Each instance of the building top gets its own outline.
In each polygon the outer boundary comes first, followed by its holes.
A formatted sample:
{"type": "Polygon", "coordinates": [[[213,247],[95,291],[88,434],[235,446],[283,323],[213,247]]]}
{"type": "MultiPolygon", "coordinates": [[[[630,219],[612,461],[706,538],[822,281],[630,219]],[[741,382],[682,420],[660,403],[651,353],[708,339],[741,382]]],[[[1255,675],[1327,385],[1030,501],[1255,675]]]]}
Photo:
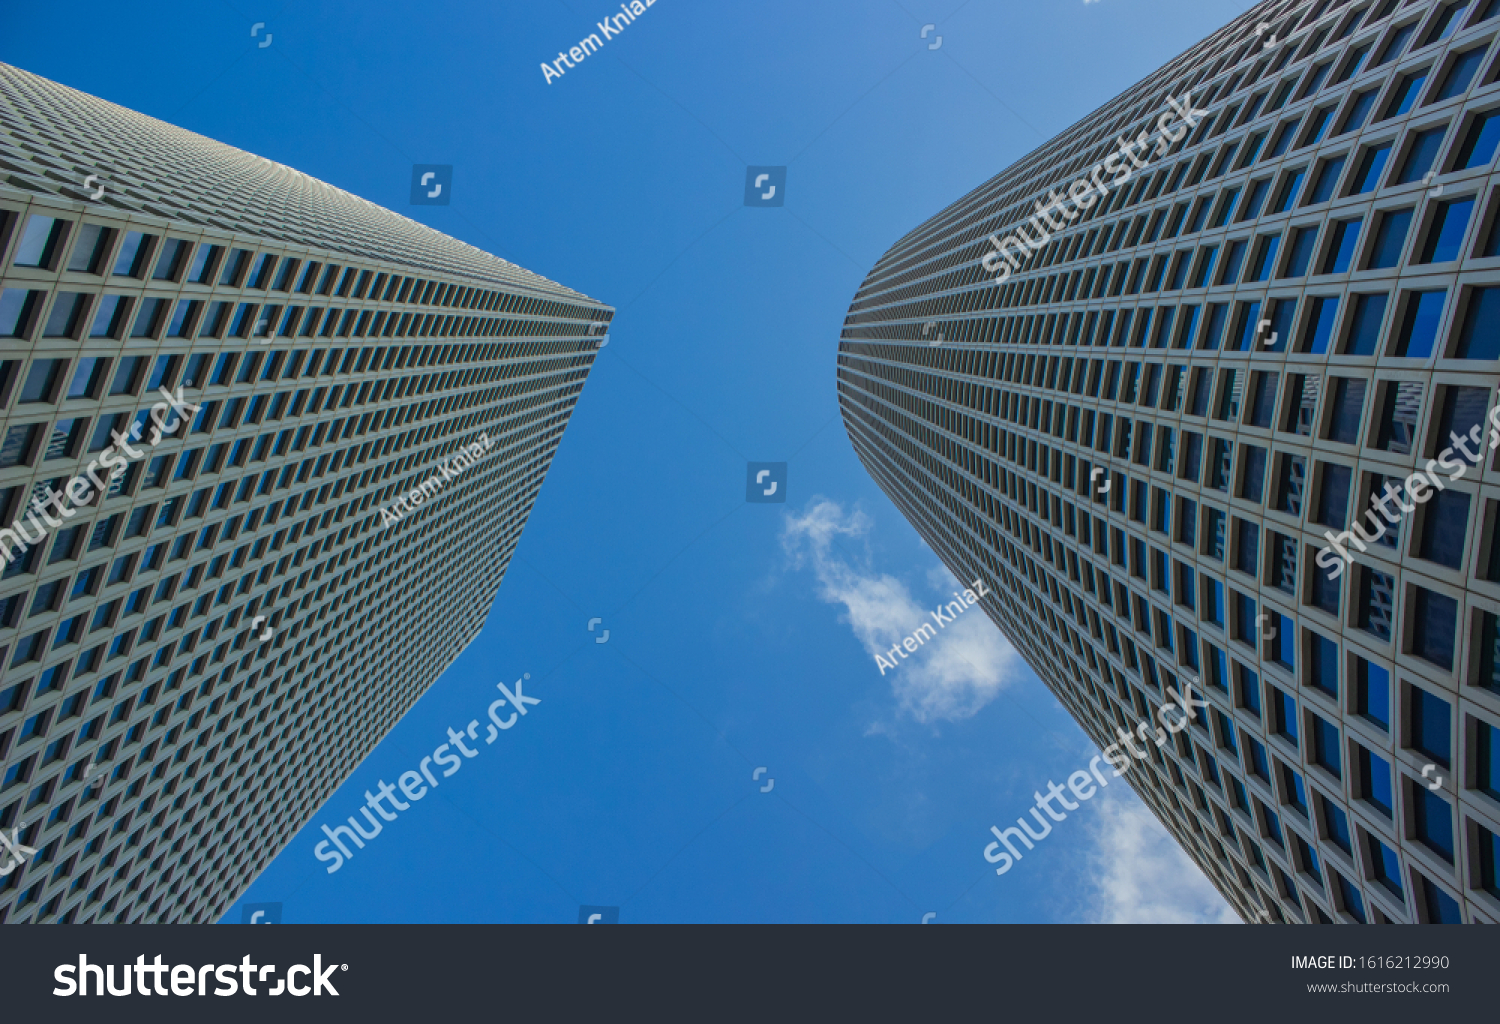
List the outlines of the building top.
{"type": "Polygon", "coordinates": [[[140,223],[183,222],[214,230],[409,267],[515,289],[591,302],[585,295],[298,171],[0,62],[0,193],[54,197],[84,205],[109,206],[140,223]],[[84,180],[94,174],[107,188],[97,201],[84,180]]]}

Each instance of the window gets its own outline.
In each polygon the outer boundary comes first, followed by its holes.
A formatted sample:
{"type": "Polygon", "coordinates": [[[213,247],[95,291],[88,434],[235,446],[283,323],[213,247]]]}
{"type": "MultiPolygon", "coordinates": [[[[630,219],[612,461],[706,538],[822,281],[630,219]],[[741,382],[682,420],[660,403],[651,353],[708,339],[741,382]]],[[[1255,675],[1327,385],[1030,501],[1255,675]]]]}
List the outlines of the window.
{"type": "Polygon", "coordinates": [[[1461,254],[1461,248],[1475,200],[1472,196],[1436,204],[1429,228],[1416,263],[1422,264],[1457,260],[1461,254]]]}
{"type": "Polygon", "coordinates": [[[59,380],[67,364],[67,360],[47,359],[35,359],[32,363],[17,404],[47,403],[53,400],[59,380]]]}
{"type": "Polygon", "coordinates": [[[1306,167],[1300,167],[1285,173],[1269,213],[1273,215],[1283,213],[1292,208],[1305,176],[1306,167]]]}
{"type": "Polygon", "coordinates": [[[1337,728],[1317,715],[1310,715],[1314,763],[1328,771],[1337,778],[1342,778],[1339,734],[1337,728]]]}
{"type": "Polygon", "coordinates": [[[1364,90],[1355,96],[1337,130],[1335,136],[1358,130],[1363,127],[1376,100],[1379,90],[1378,86],[1364,90]]]}
{"type": "Polygon", "coordinates": [[[1412,876],[1415,896],[1419,905],[1424,912],[1421,919],[1423,923],[1450,924],[1463,924],[1463,916],[1459,904],[1442,889],[1418,872],[1413,871],[1412,876]]]}
{"type": "Polygon", "coordinates": [[[1398,266],[1412,218],[1413,210],[1409,208],[1387,211],[1381,214],[1370,256],[1364,269],[1384,269],[1398,266]]]}
{"type": "Polygon", "coordinates": [[[1482,435],[1488,395],[1484,388],[1451,386],[1444,389],[1445,397],[1432,444],[1434,455],[1442,455],[1445,449],[1451,449],[1446,457],[1458,460],[1470,466],[1477,465],[1477,452],[1470,450],[1473,437],[1482,435]]]}
{"type": "Polygon", "coordinates": [[[1453,170],[1464,170],[1488,165],[1493,159],[1497,146],[1500,142],[1500,111],[1476,116],[1470,125],[1454,156],[1453,170]]]}
{"type": "Polygon", "coordinates": [[[137,231],[127,231],[124,236],[113,270],[113,276],[138,278],[143,275],[144,265],[150,250],[152,238],[137,231]]]}
{"type": "Polygon", "coordinates": [[[1428,103],[1441,102],[1461,95],[1466,92],[1482,62],[1487,46],[1478,46],[1452,57],[1449,69],[1435,95],[1428,103]]]}
{"type": "Polygon", "coordinates": [[[1317,236],[1317,226],[1298,228],[1293,234],[1292,241],[1285,269],[1280,276],[1284,279],[1302,276],[1307,273],[1317,236]]]}
{"type": "Polygon", "coordinates": [[[1451,708],[1448,702],[1420,687],[1410,686],[1409,691],[1410,731],[1408,746],[1445,768],[1451,767],[1451,708]]]}
{"type": "Polygon", "coordinates": [[[1405,294],[1405,310],[1390,355],[1400,358],[1425,359],[1433,354],[1446,296],[1446,290],[1409,292],[1405,294]]]}
{"type": "Polygon", "coordinates": [[[1353,856],[1351,837],[1345,813],[1331,801],[1320,798],[1324,834],[1324,838],[1348,855],[1353,856]]]}
{"type": "Polygon", "coordinates": [[[1258,241],[1247,278],[1248,282],[1258,282],[1268,280],[1275,262],[1281,236],[1277,234],[1262,236],[1258,241]]]}
{"type": "Polygon", "coordinates": [[[1454,598],[1433,592],[1419,586],[1413,586],[1415,598],[1412,611],[1414,621],[1412,653],[1446,670],[1452,670],[1457,614],[1457,604],[1454,598]]]}
{"type": "Polygon", "coordinates": [[[1446,132],[1446,125],[1416,133],[1412,136],[1406,155],[1394,184],[1406,184],[1421,180],[1432,169],[1446,132]]]}
{"type": "Polygon", "coordinates": [[[1359,744],[1355,744],[1356,756],[1355,771],[1360,797],[1388,819],[1393,817],[1393,800],[1391,784],[1391,767],[1388,761],[1359,744]]]}
{"type": "Polygon", "coordinates": [[[1390,670],[1359,657],[1356,661],[1356,712],[1388,732],[1390,719],[1390,670]]]}
{"type": "Polygon", "coordinates": [[[1431,494],[1426,504],[1421,507],[1422,524],[1418,557],[1432,561],[1451,569],[1461,569],[1467,530],[1470,496],[1464,492],[1445,488],[1431,494]]]}
{"type": "Polygon", "coordinates": [[[1492,360],[1500,357],[1500,288],[1476,288],[1471,291],[1455,354],[1455,358],[1492,360]]]}
{"type": "Polygon", "coordinates": [[[1308,633],[1308,640],[1309,661],[1306,682],[1336,700],[1339,694],[1339,646],[1335,641],[1315,633],[1308,633]]]}
{"type": "Polygon", "coordinates": [[[1321,479],[1314,521],[1320,525],[1342,529],[1346,521],[1351,480],[1351,469],[1346,466],[1330,463],[1319,463],[1321,479]]]}
{"type": "Polygon", "coordinates": [[[1422,87],[1425,83],[1430,69],[1426,68],[1403,75],[1399,81],[1380,119],[1385,120],[1408,113],[1414,106],[1422,87]]]}
{"type": "Polygon", "coordinates": [[[53,261],[62,242],[66,236],[68,222],[39,214],[32,214],[29,218],[20,242],[17,247],[14,262],[15,266],[52,269],[53,261]]]}
{"type": "Polygon", "coordinates": [[[1454,857],[1452,810],[1449,804],[1426,786],[1413,783],[1408,787],[1414,810],[1414,837],[1449,863],[1453,863],[1454,857]]]}
{"type": "Polygon", "coordinates": [[[1304,205],[1311,206],[1327,201],[1334,195],[1338,181],[1347,158],[1340,156],[1323,161],[1320,166],[1317,178],[1309,197],[1304,205]]]}
{"type": "Polygon", "coordinates": [[[1380,883],[1399,900],[1405,901],[1400,879],[1401,872],[1399,859],[1395,852],[1373,835],[1367,833],[1368,852],[1372,880],[1380,883]]]}
{"type": "Polygon", "coordinates": [[[1356,356],[1374,356],[1377,352],[1378,340],[1388,298],[1386,293],[1356,294],[1352,314],[1342,354],[1356,356]]]}
{"type": "Polygon", "coordinates": [[[1361,572],[1357,610],[1357,625],[1381,641],[1390,641],[1392,618],[1394,603],[1394,581],[1391,575],[1365,567],[1361,572]]]}
{"type": "Polygon", "coordinates": [[[1298,729],[1297,710],[1295,700],[1291,695],[1274,686],[1270,686],[1271,724],[1274,733],[1288,740],[1296,747],[1298,741],[1298,729]]]}
{"type": "Polygon", "coordinates": [[[1389,382],[1384,385],[1385,394],[1376,443],[1378,448],[1400,454],[1409,454],[1413,450],[1417,423],[1421,413],[1422,387],[1421,382],[1389,382]]]}
{"type": "Polygon", "coordinates": [[[1336,377],[1332,382],[1332,406],[1327,439],[1339,444],[1358,445],[1358,436],[1367,381],[1360,379],[1336,377]]]}
{"type": "Polygon", "coordinates": [[[1320,273],[1325,274],[1345,273],[1350,269],[1358,242],[1362,219],[1355,219],[1335,222],[1332,227],[1326,253],[1320,273]]]}

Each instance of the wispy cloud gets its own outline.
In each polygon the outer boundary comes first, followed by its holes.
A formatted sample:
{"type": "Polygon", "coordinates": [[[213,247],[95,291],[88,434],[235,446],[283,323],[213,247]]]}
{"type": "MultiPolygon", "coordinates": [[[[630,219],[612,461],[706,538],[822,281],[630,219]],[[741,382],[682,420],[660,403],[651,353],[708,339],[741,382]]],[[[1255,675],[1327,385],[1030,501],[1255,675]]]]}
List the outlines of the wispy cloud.
{"type": "Polygon", "coordinates": [[[1083,916],[1092,923],[1240,923],[1240,917],[1148,809],[1133,797],[1100,802],[1093,828],[1094,849],[1089,858],[1093,879],[1083,916]]]}
{"type": "MultiPolygon", "coordinates": [[[[817,580],[820,600],[845,607],[840,619],[850,627],[871,658],[872,671],[876,654],[885,653],[925,622],[931,624],[928,608],[920,604],[901,580],[872,570],[863,551],[864,539],[874,526],[872,520],[857,508],[846,515],[840,504],[824,498],[814,498],[803,513],[787,512],[781,540],[793,568],[811,567],[817,580]],[[857,541],[862,554],[857,560],[846,555],[842,541],[857,541]]],[[[974,715],[1020,674],[1024,662],[981,610],[960,616],[894,670],[886,672],[901,710],[920,722],[963,719],[974,715]]],[[[963,588],[941,565],[927,575],[930,586],[942,592],[932,605],[953,599],[949,591],[963,588]]]]}

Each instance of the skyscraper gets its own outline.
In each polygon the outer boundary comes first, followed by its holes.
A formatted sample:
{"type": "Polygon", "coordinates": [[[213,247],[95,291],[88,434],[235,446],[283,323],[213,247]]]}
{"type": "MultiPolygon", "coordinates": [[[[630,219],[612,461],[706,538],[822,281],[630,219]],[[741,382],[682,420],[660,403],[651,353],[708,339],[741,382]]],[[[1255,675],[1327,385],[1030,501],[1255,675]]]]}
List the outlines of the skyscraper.
{"type": "Polygon", "coordinates": [[[0,846],[0,919],[8,921],[214,921],[481,628],[613,311],[598,302],[296,171],[0,64],[0,573],[0,846]]]}
{"type": "Polygon", "coordinates": [[[1500,372],[1500,249],[1493,159],[1500,136],[1496,0],[1423,3],[1274,0],[1253,9],[899,240],[867,276],[852,305],[839,346],[838,389],[848,435],[869,471],[958,578],[994,581],[983,607],[1101,748],[1148,720],[1190,679],[1209,704],[1184,731],[1147,744],[1126,777],[1171,833],[1247,921],[1500,921],[1496,859],[1500,820],[1500,550],[1489,422],[1500,372]]]}

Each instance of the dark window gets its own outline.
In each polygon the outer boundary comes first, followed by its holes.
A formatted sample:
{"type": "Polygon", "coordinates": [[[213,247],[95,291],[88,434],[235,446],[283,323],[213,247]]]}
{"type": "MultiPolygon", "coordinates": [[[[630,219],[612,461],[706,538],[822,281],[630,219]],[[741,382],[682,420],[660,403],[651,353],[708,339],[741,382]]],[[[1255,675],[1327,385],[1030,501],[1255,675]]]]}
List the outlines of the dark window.
{"type": "Polygon", "coordinates": [[[1433,453],[1441,457],[1445,454],[1470,466],[1476,465],[1481,441],[1484,436],[1483,426],[1488,393],[1483,387],[1447,387],[1445,397],[1433,443],[1433,453]]]}
{"type": "Polygon", "coordinates": [[[1422,384],[1418,382],[1390,382],[1385,385],[1385,394],[1377,440],[1377,448],[1400,454],[1409,454],[1413,449],[1417,424],[1421,414],[1422,384]]]}
{"type": "Polygon", "coordinates": [[[1432,494],[1422,509],[1423,524],[1420,541],[1420,557],[1454,569],[1461,569],[1466,536],[1470,496],[1462,491],[1443,489],[1432,494]]]}
{"type": "Polygon", "coordinates": [[[1470,294],[1466,312],[1455,353],[1455,358],[1489,360],[1500,358],[1500,288],[1476,288],[1470,294]]]}
{"type": "MultiPolygon", "coordinates": [[[[1378,186],[1380,177],[1389,158],[1392,145],[1388,142],[1381,145],[1367,149],[1361,158],[1349,195],[1357,195],[1372,191],[1378,186]]],[[[1374,89],[1368,94],[1373,101],[1374,89]]]]}
{"type": "Polygon", "coordinates": [[[1321,525],[1342,529],[1345,525],[1348,507],[1348,500],[1351,483],[1351,469],[1346,466],[1320,462],[1321,480],[1315,522],[1321,525]]]}
{"type": "Polygon", "coordinates": [[[1309,645],[1308,682],[1336,699],[1339,693],[1339,645],[1334,641],[1315,633],[1309,633],[1309,645]]]}
{"type": "Polygon", "coordinates": [[[1337,443],[1353,445],[1358,443],[1358,433],[1366,387],[1365,379],[1333,378],[1332,408],[1327,439],[1337,443]]]}
{"type": "Polygon", "coordinates": [[[1500,142],[1500,113],[1491,113],[1475,117],[1454,157],[1453,170],[1462,170],[1485,166],[1493,160],[1497,146],[1500,142]]]}
{"type": "Polygon", "coordinates": [[[1387,293],[1356,294],[1348,332],[1345,341],[1342,354],[1356,356],[1371,356],[1376,355],[1380,329],[1388,299],[1387,293]]]}
{"type": "Polygon", "coordinates": [[[1320,273],[1324,274],[1345,273],[1351,268],[1360,233],[1362,219],[1353,219],[1334,223],[1325,258],[1320,273]]]}
{"type": "Polygon", "coordinates": [[[1446,130],[1446,125],[1417,133],[1412,136],[1407,154],[1394,184],[1405,184],[1420,180],[1432,169],[1443,140],[1446,130]]]}
{"type": "Polygon", "coordinates": [[[1384,667],[1359,658],[1356,663],[1356,712],[1375,722],[1383,729],[1388,730],[1390,722],[1390,672],[1384,667]]]}
{"type": "Polygon", "coordinates": [[[1259,525],[1236,519],[1237,546],[1235,568],[1251,575],[1258,575],[1259,551],[1259,525]]]}
{"type": "Polygon", "coordinates": [[[1439,102],[1456,97],[1467,91],[1483,59],[1488,44],[1461,53],[1454,58],[1448,71],[1431,102],[1439,102]]]}
{"type": "Polygon", "coordinates": [[[1457,260],[1461,253],[1461,246],[1468,224],[1474,203],[1473,196],[1437,204],[1427,235],[1416,263],[1423,264],[1457,260]]]}
{"type": "Polygon", "coordinates": [[[1315,714],[1311,715],[1313,756],[1314,763],[1318,764],[1335,776],[1342,778],[1339,731],[1335,727],[1315,714]]]}
{"type": "Polygon", "coordinates": [[[1413,210],[1409,208],[1384,212],[1381,216],[1370,256],[1365,269],[1384,269],[1398,266],[1412,218],[1413,210]]]}
{"type": "Polygon", "coordinates": [[[1430,69],[1425,68],[1405,75],[1400,79],[1382,115],[1381,121],[1404,114],[1410,111],[1414,105],[1422,87],[1425,83],[1430,69]]]}
{"type": "Polygon", "coordinates": [[[1449,703],[1424,689],[1410,687],[1411,727],[1409,742],[1410,747],[1425,755],[1444,768],[1451,767],[1451,707],[1449,703]]]}
{"type": "Polygon", "coordinates": [[[1394,580],[1389,574],[1366,568],[1360,572],[1360,583],[1357,625],[1382,641],[1390,641],[1394,599],[1394,580]]]}
{"type": "Polygon", "coordinates": [[[1415,587],[1413,609],[1413,653],[1447,670],[1452,669],[1458,603],[1451,597],[1436,593],[1421,587],[1415,587]]]}
{"type": "Polygon", "coordinates": [[[1262,500],[1266,467],[1266,449],[1252,445],[1243,445],[1244,457],[1239,497],[1258,503],[1262,500]]]}
{"type": "Polygon", "coordinates": [[[1447,802],[1425,786],[1411,785],[1409,790],[1413,799],[1415,814],[1415,837],[1451,864],[1454,858],[1452,810],[1447,802]]]}
{"type": "Polygon", "coordinates": [[[1404,358],[1425,359],[1433,353],[1446,295],[1446,290],[1407,292],[1405,312],[1391,352],[1393,357],[1404,358]]]}
{"type": "Polygon", "coordinates": [[[1305,205],[1313,205],[1327,201],[1333,196],[1346,160],[1344,155],[1324,161],[1320,167],[1317,179],[1305,205]]]}
{"type": "Polygon", "coordinates": [[[1270,428],[1273,420],[1279,373],[1260,372],[1255,375],[1250,415],[1250,425],[1255,427],[1270,428]]]}

